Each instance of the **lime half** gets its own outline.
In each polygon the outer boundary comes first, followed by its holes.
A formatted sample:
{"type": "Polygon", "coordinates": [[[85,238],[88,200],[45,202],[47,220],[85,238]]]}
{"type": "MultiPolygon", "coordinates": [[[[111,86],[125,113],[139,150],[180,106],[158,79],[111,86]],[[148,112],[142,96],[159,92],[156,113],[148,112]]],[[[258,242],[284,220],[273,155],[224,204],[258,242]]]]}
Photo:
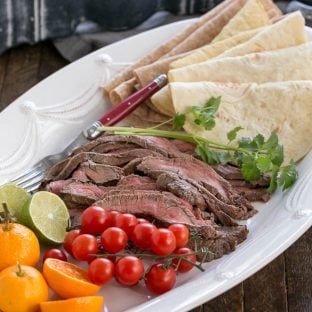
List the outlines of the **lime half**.
{"type": "Polygon", "coordinates": [[[31,199],[26,203],[22,210],[21,222],[32,229],[42,243],[49,244],[59,244],[63,243],[70,216],[66,205],[60,197],[52,193],[45,191],[39,191],[33,195],[31,199]]]}
{"type": "Polygon", "coordinates": [[[15,217],[19,222],[21,211],[26,202],[31,198],[31,196],[26,190],[21,187],[15,185],[15,184],[7,183],[9,184],[4,184],[0,186],[0,212],[4,211],[3,210],[2,203],[6,203],[10,212],[14,218],[15,217]]]}

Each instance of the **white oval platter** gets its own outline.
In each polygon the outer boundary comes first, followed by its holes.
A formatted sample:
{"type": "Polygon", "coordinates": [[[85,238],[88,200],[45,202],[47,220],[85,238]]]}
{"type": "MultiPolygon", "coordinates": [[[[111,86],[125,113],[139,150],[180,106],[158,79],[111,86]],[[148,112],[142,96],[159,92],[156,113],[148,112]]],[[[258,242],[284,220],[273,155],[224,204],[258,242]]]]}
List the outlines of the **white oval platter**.
{"type": "MultiPolygon", "coordinates": [[[[109,108],[110,104],[103,96],[101,85],[120,70],[163,42],[191,23],[191,19],[161,27],[118,42],[98,50],[67,66],[41,82],[17,99],[0,114],[0,184],[26,169],[46,155],[61,151],[78,133],[101,115],[109,108]]],[[[155,297],[148,293],[143,284],[132,287],[122,287],[115,282],[103,287],[100,293],[105,297],[106,309],[111,312],[124,311],[148,312],[165,311],[187,311],[219,295],[247,278],[266,265],[293,243],[312,225],[312,156],[311,152],[298,164],[299,180],[288,192],[277,192],[268,203],[257,205],[259,213],[246,222],[250,231],[246,241],[239,245],[233,253],[205,265],[206,271],[202,273],[195,269],[188,273],[179,276],[175,289],[163,295],[155,297]]],[[[307,33],[312,41],[312,30],[307,27],[307,33]]]]}

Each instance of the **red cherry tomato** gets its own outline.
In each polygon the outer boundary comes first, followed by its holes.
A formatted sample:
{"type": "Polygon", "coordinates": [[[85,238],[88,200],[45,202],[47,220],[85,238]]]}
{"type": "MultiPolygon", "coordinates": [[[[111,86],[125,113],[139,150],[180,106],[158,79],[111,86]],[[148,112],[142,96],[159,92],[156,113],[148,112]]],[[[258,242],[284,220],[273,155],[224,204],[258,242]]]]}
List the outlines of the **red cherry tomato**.
{"type": "Polygon", "coordinates": [[[142,223],[151,223],[149,221],[144,218],[137,218],[139,224],[142,223]]]}
{"type": "Polygon", "coordinates": [[[122,284],[123,285],[129,286],[137,284],[140,279],[143,275],[144,271],[144,266],[142,260],[136,257],[132,256],[127,256],[120,258],[115,265],[115,276],[118,282],[122,284]]]}
{"type": "MultiPolygon", "coordinates": [[[[190,263],[186,262],[187,261],[181,260],[180,263],[178,258],[174,258],[172,261],[172,262],[176,267],[177,265],[177,271],[182,273],[190,271],[194,266],[190,263]]],[[[184,254],[190,254],[195,252],[193,250],[189,248],[183,247],[184,248],[180,248],[174,251],[175,254],[183,255],[184,254]]],[[[196,255],[188,255],[184,257],[187,260],[195,264],[196,262],[196,255]]]]}
{"type": "Polygon", "coordinates": [[[109,212],[102,208],[97,206],[93,206],[89,207],[83,211],[80,217],[80,221],[82,229],[85,233],[92,234],[99,234],[103,232],[104,230],[110,226],[110,217],[109,212]]]}
{"type": "Polygon", "coordinates": [[[125,231],[119,228],[115,227],[110,227],[103,232],[101,236],[101,240],[102,246],[108,253],[116,253],[124,249],[128,241],[128,237],[125,231]]]}
{"type": "Polygon", "coordinates": [[[156,294],[162,294],[170,290],[174,287],[176,280],[176,273],[173,267],[169,266],[170,267],[166,267],[162,264],[159,263],[157,264],[152,265],[150,269],[145,276],[145,283],[148,289],[152,292],[156,294]]]}
{"type": "Polygon", "coordinates": [[[81,234],[81,230],[80,229],[76,229],[68,232],[65,237],[63,245],[65,250],[70,254],[72,255],[72,244],[75,238],[79,236],[81,234]]]}
{"type": "Polygon", "coordinates": [[[116,220],[117,216],[121,214],[120,212],[116,211],[109,211],[110,221],[110,226],[112,227],[116,227],[116,220]]]}
{"type": "Polygon", "coordinates": [[[90,263],[88,267],[88,276],[90,280],[94,283],[99,285],[103,285],[109,282],[112,278],[114,274],[114,263],[111,261],[105,258],[97,258],[90,263]]]}
{"type": "Polygon", "coordinates": [[[151,244],[151,237],[153,233],[157,230],[156,226],[150,223],[140,223],[135,226],[135,227],[132,233],[131,238],[135,246],[144,249],[150,248],[151,244]]]}
{"type": "Polygon", "coordinates": [[[54,248],[46,251],[43,256],[43,262],[48,258],[53,258],[58,259],[63,261],[67,261],[67,257],[63,251],[59,249],[55,248],[54,248]]]}
{"type": "Polygon", "coordinates": [[[72,244],[72,252],[74,257],[78,260],[85,261],[89,261],[95,257],[90,256],[90,254],[96,254],[98,250],[98,244],[97,240],[93,235],[87,234],[82,234],[75,238],[72,244]]]}
{"type": "Polygon", "coordinates": [[[134,228],[138,223],[138,221],[136,217],[134,215],[125,213],[127,214],[121,214],[116,217],[116,227],[123,229],[127,234],[127,235],[131,235],[132,232],[134,228]]]}
{"type": "Polygon", "coordinates": [[[188,243],[189,239],[189,229],[183,224],[173,224],[169,226],[168,229],[173,232],[176,238],[176,244],[177,248],[183,247],[188,243]]]}
{"type": "Polygon", "coordinates": [[[161,256],[166,256],[172,253],[176,248],[176,240],[175,236],[172,231],[169,230],[164,228],[160,228],[153,233],[151,237],[151,248],[154,253],[161,256]]]}

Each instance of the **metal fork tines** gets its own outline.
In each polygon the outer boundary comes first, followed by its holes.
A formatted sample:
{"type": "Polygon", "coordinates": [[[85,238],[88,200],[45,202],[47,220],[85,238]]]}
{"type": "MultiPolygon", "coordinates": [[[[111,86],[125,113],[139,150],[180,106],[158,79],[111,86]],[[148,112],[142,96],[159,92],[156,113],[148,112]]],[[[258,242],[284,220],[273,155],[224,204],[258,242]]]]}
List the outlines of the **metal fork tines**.
{"type": "Polygon", "coordinates": [[[10,183],[13,183],[24,188],[27,192],[32,192],[36,191],[39,187],[42,181],[47,170],[48,169],[44,167],[42,163],[38,163],[38,164],[31,168],[25,171],[21,174],[13,179],[10,180],[10,183]]]}

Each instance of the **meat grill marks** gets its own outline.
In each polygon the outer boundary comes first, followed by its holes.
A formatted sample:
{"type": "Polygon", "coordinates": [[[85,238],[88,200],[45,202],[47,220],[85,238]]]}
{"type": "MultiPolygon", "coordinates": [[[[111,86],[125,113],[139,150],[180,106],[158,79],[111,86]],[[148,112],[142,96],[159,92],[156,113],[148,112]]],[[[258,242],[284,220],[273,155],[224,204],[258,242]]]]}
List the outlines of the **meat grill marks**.
{"type": "Polygon", "coordinates": [[[246,198],[265,200],[266,196],[262,188],[268,180],[263,179],[254,184],[243,181],[239,170],[232,166],[218,166],[212,167],[191,156],[194,151],[194,146],[188,143],[160,138],[144,136],[123,136],[106,134],[76,150],[71,156],[52,167],[46,177],[42,187],[48,190],[59,194],[72,209],[70,214],[77,217],[77,208],[84,208],[95,203],[106,209],[132,213],[136,215],[152,219],[161,225],[180,222],[189,225],[191,230],[199,234],[198,246],[207,246],[211,252],[207,260],[215,259],[235,249],[236,245],[246,238],[248,231],[246,226],[238,225],[235,220],[248,218],[256,212],[246,198]]]}

